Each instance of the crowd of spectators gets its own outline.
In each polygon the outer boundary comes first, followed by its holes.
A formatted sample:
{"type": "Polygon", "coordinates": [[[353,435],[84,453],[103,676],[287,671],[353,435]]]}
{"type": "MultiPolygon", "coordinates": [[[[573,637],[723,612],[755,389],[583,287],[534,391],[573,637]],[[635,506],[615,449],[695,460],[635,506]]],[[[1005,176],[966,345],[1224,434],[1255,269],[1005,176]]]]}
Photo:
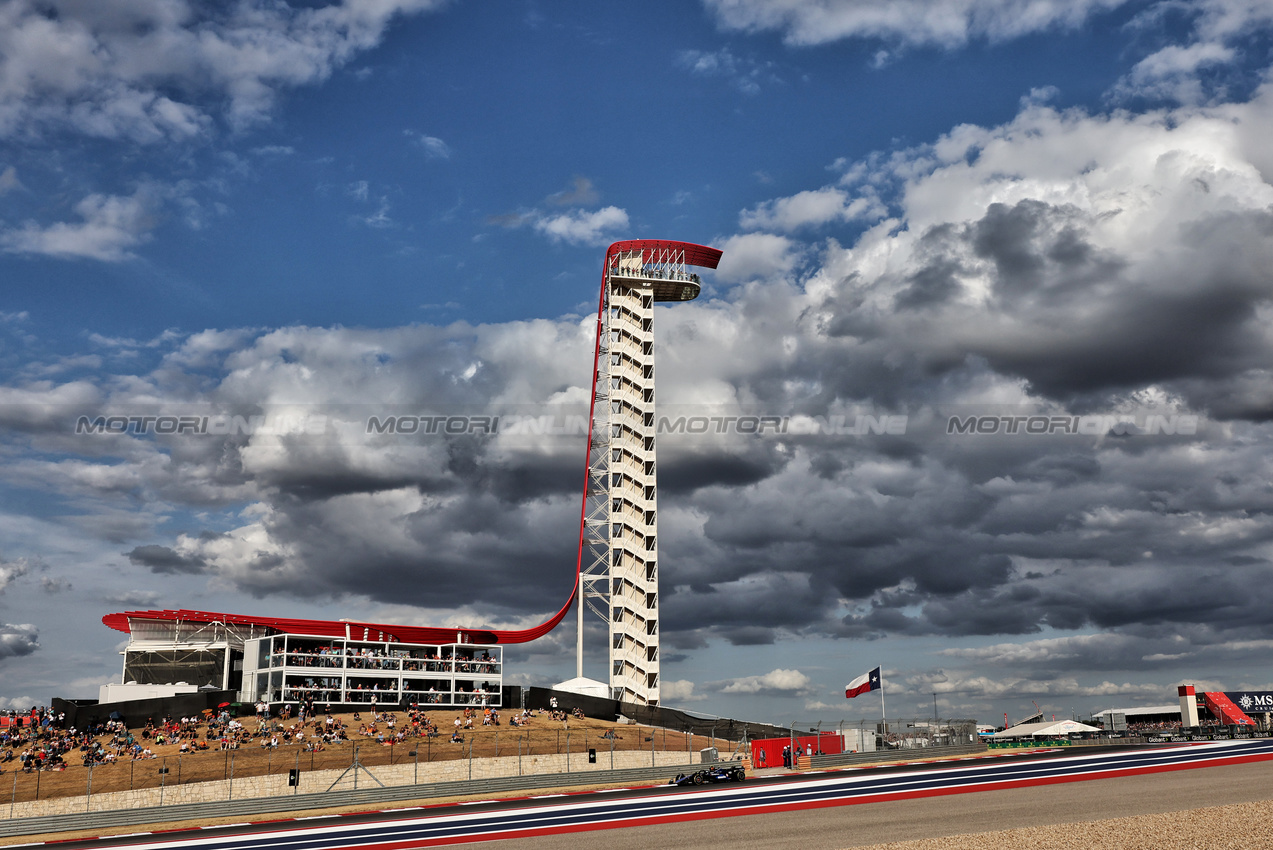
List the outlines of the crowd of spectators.
{"type": "MultiPolygon", "coordinates": [[[[115,719],[94,723],[82,729],[63,727],[64,716],[36,706],[29,713],[0,715],[0,773],[12,768],[24,771],[64,770],[72,757],[87,767],[217,750],[226,751],[254,745],[264,749],[299,745],[304,752],[321,752],[329,746],[355,739],[388,746],[414,739],[437,739],[438,726],[418,703],[412,706],[401,721],[397,712],[372,709],[365,721],[359,711],[352,714],[352,723],[358,724],[355,733],[327,708],[317,712],[311,699],[294,708],[285,705],[278,717],[272,717],[268,703],[256,703],[256,719],[232,717],[228,705],[189,716],[149,719],[142,727],[129,729],[124,721],[115,719]]],[[[479,718],[481,726],[501,726],[500,710],[467,706],[454,718],[451,741],[463,742],[462,732],[473,729],[479,718]]],[[[541,712],[524,709],[511,717],[511,726],[522,727],[541,712]]],[[[554,720],[566,721],[566,713],[556,709],[550,713],[554,720]]]]}
{"type": "Polygon", "coordinates": [[[1147,734],[1159,732],[1178,732],[1181,728],[1181,722],[1177,720],[1175,721],[1161,721],[1153,722],[1149,721],[1131,722],[1126,724],[1127,731],[1136,734],[1147,734]]]}
{"type": "Polygon", "coordinates": [[[374,708],[377,704],[398,703],[405,696],[430,704],[454,704],[486,707],[491,701],[494,688],[489,682],[473,683],[456,682],[454,693],[448,681],[403,680],[403,690],[399,691],[397,678],[347,678],[342,691],[340,677],[304,676],[289,674],[281,691],[272,691],[270,697],[290,702],[314,701],[321,704],[336,703],[369,704],[374,708]]]}
{"type": "Polygon", "coordinates": [[[73,728],[63,728],[64,714],[58,713],[47,707],[33,706],[29,712],[8,711],[0,728],[0,773],[4,772],[6,765],[27,772],[49,769],[65,770],[67,755],[89,736],[73,728]]]}
{"type": "Polygon", "coordinates": [[[271,667],[283,667],[373,670],[401,670],[410,672],[463,673],[498,673],[499,662],[485,649],[480,655],[459,653],[452,649],[439,647],[432,650],[388,650],[377,647],[344,647],[333,644],[327,645],[317,644],[313,646],[290,646],[287,652],[275,651],[271,656],[271,667]]]}

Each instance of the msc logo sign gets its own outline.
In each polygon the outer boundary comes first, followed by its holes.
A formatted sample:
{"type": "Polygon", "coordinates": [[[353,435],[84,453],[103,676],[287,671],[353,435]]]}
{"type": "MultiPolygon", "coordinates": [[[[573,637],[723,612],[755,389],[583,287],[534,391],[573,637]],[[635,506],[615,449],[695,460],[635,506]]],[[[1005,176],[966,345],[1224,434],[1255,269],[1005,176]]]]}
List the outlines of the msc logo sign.
{"type": "Polygon", "coordinates": [[[1240,692],[1225,695],[1245,711],[1250,712],[1273,712],[1273,692],[1240,692]]]}

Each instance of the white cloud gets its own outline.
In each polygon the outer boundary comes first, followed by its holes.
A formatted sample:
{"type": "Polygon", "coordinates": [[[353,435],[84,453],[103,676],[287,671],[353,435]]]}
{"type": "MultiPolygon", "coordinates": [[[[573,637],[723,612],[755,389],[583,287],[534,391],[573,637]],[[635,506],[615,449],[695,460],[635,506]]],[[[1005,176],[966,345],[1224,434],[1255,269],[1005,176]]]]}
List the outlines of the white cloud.
{"type": "Polygon", "coordinates": [[[109,262],[117,262],[132,258],[131,249],[148,241],[156,223],[157,190],[152,186],[143,186],[130,196],[94,194],[88,196],[75,205],[75,211],[82,220],[76,223],[59,222],[46,226],[28,221],[19,227],[0,232],[0,249],[10,253],[43,255],[67,259],[94,259],[109,262]]]}
{"type": "Polygon", "coordinates": [[[742,93],[750,95],[758,94],[761,90],[762,84],[775,80],[772,62],[760,63],[753,59],[737,57],[726,47],[715,51],[686,50],[681,52],[677,58],[679,64],[694,74],[726,79],[742,93]]]}
{"type": "Polygon", "coordinates": [[[533,222],[533,228],[553,240],[582,245],[598,245],[611,238],[616,231],[626,230],[629,226],[629,219],[626,211],[614,206],[608,206],[595,211],[575,210],[558,215],[537,217],[533,222]]]}
{"type": "Polygon", "coordinates": [[[845,222],[857,219],[880,218],[886,214],[886,210],[873,193],[850,201],[848,193],[836,187],[825,187],[817,190],[806,190],[789,197],[767,201],[740,213],[740,226],[747,230],[773,230],[789,233],[807,227],[814,227],[833,222],[845,222]]]}
{"type": "Polygon", "coordinates": [[[546,202],[554,206],[585,206],[597,203],[600,199],[600,194],[592,182],[588,178],[578,175],[572,178],[569,188],[549,195],[546,202]]]}
{"type": "Polygon", "coordinates": [[[64,128],[91,136],[128,139],[142,143],[187,139],[207,133],[217,112],[236,130],[267,119],[277,91],[322,80],[360,53],[377,45],[393,17],[440,8],[445,0],[351,0],[313,7],[238,2],[207,4],[181,0],[145,3],[13,0],[0,6],[0,137],[64,128]]]}
{"type": "Polygon", "coordinates": [[[1094,685],[1081,685],[1074,677],[1061,677],[1045,679],[1033,679],[1022,677],[1009,677],[999,678],[954,671],[906,678],[907,689],[921,694],[936,693],[946,695],[956,695],[969,699],[1001,699],[1015,697],[1049,696],[1064,697],[1105,697],[1118,696],[1157,699],[1163,695],[1164,685],[1126,682],[1117,683],[1106,680],[1094,685]]]}
{"type": "Polygon", "coordinates": [[[16,580],[27,574],[30,568],[28,561],[24,557],[14,560],[0,561],[0,595],[16,580]]]}
{"type": "Polygon", "coordinates": [[[717,271],[717,278],[723,282],[735,282],[769,278],[789,274],[801,258],[802,248],[797,242],[784,236],[764,233],[753,233],[729,237],[718,245],[724,252],[717,271]]]}
{"type": "Polygon", "coordinates": [[[706,699],[705,695],[695,694],[695,683],[689,680],[665,680],[660,683],[661,698],[665,705],[670,701],[688,702],[706,699]]]}
{"type": "Polygon", "coordinates": [[[32,706],[40,705],[40,700],[30,696],[20,696],[18,697],[0,697],[0,710],[28,711],[32,706]]]}
{"type": "Polygon", "coordinates": [[[69,580],[59,577],[42,576],[40,580],[40,584],[41,590],[47,593],[52,594],[60,593],[72,589],[72,584],[69,580]]]}
{"type": "Polygon", "coordinates": [[[1203,68],[1231,62],[1236,54],[1235,49],[1215,42],[1172,45],[1163,48],[1137,63],[1125,78],[1114,87],[1112,95],[1117,98],[1140,97],[1166,99],[1185,104],[1201,103],[1207,95],[1197,73],[1203,68]]]}
{"type": "Polygon", "coordinates": [[[9,166],[0,173],[0,198],[8,193],[17,189],[23,188],[22,184],[18,178],[16,170],[14,166],[9,166]]]}
{"type": "Polygon", "coordinates": [[[750,694],[783,692],[792,693],[799,693],[808,689],[811,679],[799,670],[778,668],[762,675],[737,678],[719,684],[717,688],[721,693],[734,694],[750,694]]]}
{"type": "Polygon", "coordinates": [[[452,155],[452,150],[442,139],[416,131],[408,130],[403,132],[424,152],[427,159],[449,159],[452,155]]]}
{"type": "Polygon", "coordinates": [[[1075,28],[1090,16],[1121,5],[1126,0],[1036,0],[1026,3],[1015,0],[895,0],[885,3],[861,0],[703,0],[722,28],[747,32],[778,31],[788,43],[799,45],[821,44],[847,38],[881,39],[914,45],[933,44],[952,48],[979,37],[1002,40],[1056,28],[1075,28]]]}

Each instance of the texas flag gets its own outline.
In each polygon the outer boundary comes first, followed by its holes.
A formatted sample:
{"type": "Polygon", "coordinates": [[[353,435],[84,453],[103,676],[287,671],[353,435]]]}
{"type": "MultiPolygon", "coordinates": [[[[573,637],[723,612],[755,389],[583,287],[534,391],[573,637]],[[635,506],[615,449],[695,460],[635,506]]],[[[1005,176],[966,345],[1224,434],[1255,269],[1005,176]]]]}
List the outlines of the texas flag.
{"type": "Polygon", "coordinates": [[[881,668],[877,667],[869,672],[853,679],[846,687],[846,698],[853,698],[861,694],[881,688],[881,668]]]}

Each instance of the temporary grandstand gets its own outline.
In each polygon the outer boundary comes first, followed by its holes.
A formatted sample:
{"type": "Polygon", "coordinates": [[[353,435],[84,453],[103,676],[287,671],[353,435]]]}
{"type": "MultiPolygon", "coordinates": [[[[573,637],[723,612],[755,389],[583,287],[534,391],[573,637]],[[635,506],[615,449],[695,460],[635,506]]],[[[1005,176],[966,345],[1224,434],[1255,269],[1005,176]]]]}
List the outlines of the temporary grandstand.
{"type": "Polygon", "coordinates": [[[1100,724],[1106,731],[1136,731],[1144,729],[1167,729],[1181,726],[1181,707],[1176,704],[1163,705],[1106,709],[1092,715],[1092,722],[1100,724]]]}
{"type": "Polygon", "coordinates": [[[1137,732],[1204,726],[1270,727],[1270,715],[1273,711],[1273,692],[1259,691],[1198,691],[1194,685],[1183,685],[1179,687],[1180,704],[1105,709],[1092,715],[1093,722],[1100,722],[1106,730],[1137,732]]]}
{"type": "Polygon", "coordinates": [[[558,687],[591,696],[600,688],[613,700],[640,706],[658,706],[660,693],[657,491],[655,451],[653,304],[696,299],[701,283],[690,267],[716,268],[722,252],[702,245],[664,240],[630,240],[611,244],[604,259],[591,381],[590,419],[574,585],[562,608],[540,625],[522,630],[413,627],[341,620],[327,621],[248,616],[181,609],[118,612],[102,618],[107,626],[128,634],[121,682],[103,688],[102,703],[170,696],[201,690],[237,693],[241,701],[275,703],[309,701],[330,705],[413,702],[442,706],[499,704],[503,673],[502,645],[536,640],[557,626],[577,601],[578,635],[577,678],[558,687]],[[583,678],[585,610],[591,610],[607,624],[609,684],[583,678]]]}

